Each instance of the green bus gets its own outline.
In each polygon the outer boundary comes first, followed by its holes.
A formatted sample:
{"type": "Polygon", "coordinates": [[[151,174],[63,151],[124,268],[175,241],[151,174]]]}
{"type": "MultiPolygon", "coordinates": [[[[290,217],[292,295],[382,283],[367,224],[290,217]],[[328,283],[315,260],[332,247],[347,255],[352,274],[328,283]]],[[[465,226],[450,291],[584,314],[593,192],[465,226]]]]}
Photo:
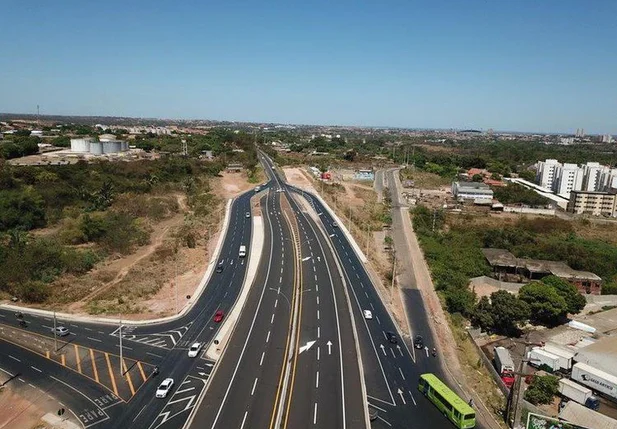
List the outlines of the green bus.
{"type": "Polygon", "coordinates": [[[437,377],[431,373],[427,373],[420,376],[418,388],[442,413],[460,429],[474,428],[476,423],[475,420],[475,410],[449,388],[437,377]]]}

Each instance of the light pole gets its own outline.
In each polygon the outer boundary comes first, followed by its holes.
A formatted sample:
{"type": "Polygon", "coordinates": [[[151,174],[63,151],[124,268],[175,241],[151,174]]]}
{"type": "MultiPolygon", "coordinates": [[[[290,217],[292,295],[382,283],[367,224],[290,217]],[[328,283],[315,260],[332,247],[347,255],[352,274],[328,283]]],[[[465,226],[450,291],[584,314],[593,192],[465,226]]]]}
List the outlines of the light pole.
{"type": "Polygon", "coordinates": [[[393,249],[392,254],[393,258],[392,277],[392,281],[391,286],[393,289],[395,284],[396,266],[396,253],[393,249]]]}
{"type": "Polygon", "coordinates": [[[122,377],[123,373],[123,356],[122,337],[122,328],[123,326],[121,320],[119,320],[119,344],[120,354],[119,352],[120,358],[120,374],[122,377]]]}
{"type": "Polygon", "coordinates": [[[57,341],[56,322],[56,313],[54,309],[53,314],[53,324],[54,342],[54,349],[56,353],[58,350],[57,345],[57,341]]]}
{"type": "MultiPolygon", "coordinates": [[[[513,415],[512,428],[517,428],[518,423],[520,416],[523,394],[523,390],[524,386],[521,379],[526,375],[527,363],[531,361],[537,361],[537,359],[531,359],[527,358],[529,347],[534,345],[543,346],[543,344],[524,341],[525,348],[523,358],[520,363],[519,370],[516,374],[518,374],[518,377],[512,389],[512,396],[510,406],[509,408],[513,408],[513,415]]],[[[510,417],[510,413],[508,414],[508,421],[510,417]]]]}

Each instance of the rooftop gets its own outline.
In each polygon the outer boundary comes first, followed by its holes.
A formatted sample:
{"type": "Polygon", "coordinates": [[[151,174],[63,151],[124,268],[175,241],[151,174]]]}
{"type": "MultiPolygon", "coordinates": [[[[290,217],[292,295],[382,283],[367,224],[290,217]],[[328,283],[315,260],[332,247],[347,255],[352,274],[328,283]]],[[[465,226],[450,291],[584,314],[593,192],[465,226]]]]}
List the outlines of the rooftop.
{"type": "Polygon", "coordinates": [[[617,371],[615,367],[615,363],[617,360],[617,336],[612,336],[610,337],[605,337],[598,340],[596,342],[581,349],[575,354],[575,360],[589,365],[608,373],[617,376],[617,371]]]}

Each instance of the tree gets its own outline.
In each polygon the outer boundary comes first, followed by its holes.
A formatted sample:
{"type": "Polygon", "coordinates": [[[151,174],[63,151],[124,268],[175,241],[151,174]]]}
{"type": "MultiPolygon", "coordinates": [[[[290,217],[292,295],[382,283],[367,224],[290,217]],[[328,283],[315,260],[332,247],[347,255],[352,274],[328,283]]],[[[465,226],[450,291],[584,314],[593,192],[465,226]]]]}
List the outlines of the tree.
{"type": "Polygon", "coordinates": [[[446,304],[449,312],[452,313],[459,313],[465,316],[469,315],[472,311],[475,298],[475,294],[466,288],[451,288],[445,291],[446,304]]]}
{"type": "Polygon", "coordinates": [[[553,275],[542,278],[542,283],[553,287],[559,295],[565,299],[568,309],[568,313],[573,314],[577,314],[584,309],[586,302],[585,296],[581,295],[575,286],[567,281],[553,275]]]}
{"type": "Polygon", "coordinates": [[[534,376],[532,382],[529,387],[525,392],[524,398],[535,405],[540,404],[551,404],[555,395],[557,394],[559,382],[557,377],[550,375],[545,376],[534,376]]]}
{"type": "Polygon", "coordinates": [[[532,323],[544,325],[550,327],[558,325],[565,317],[568,311],[568,307],[564,298],[558,294],[555,288],[540,282],[535,282],[522,286],[519,292],[519,299],[527,303],[530,309],[532,323]]]}
{"type": "Polygon", "coordinates": [[[518,334],[518,323],[525,321],[530,318],[530,309],[527,303],[519,299],[505,290],[501,290],[491,294],[490,298],[491,304],[491,315],[494,323],[493,325],[496,332],[511,335],[518,334]]]}
{"type": "Polygon", "coordinates": [[[482,182],[484,177],[483,176],[482,174],[474,174],[472,178],[472,181],[475,182],[482,182]]]}
{"type": "Polygon", "coordinates": [[[475,307],[471,315],[471,321],[472,325],[479,327],[485,331],[493,329],[494,323],[492,312],[492,307],[490,302],[487,296],[482,296],[478,303],[475,307]]]}

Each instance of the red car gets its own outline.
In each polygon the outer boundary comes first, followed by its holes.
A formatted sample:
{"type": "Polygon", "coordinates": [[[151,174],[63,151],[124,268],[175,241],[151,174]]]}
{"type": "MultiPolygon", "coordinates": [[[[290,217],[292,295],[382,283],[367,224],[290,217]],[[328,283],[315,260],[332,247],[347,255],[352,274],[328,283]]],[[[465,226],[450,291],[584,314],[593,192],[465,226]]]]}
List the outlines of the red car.
{"type": "Polygon", "coordinates": [[[215,313],[213,320],[215,321],[213,322],[219,323],[223,320],[224,316],[224,315],[223,311],[219,310],[215,313]]]}

